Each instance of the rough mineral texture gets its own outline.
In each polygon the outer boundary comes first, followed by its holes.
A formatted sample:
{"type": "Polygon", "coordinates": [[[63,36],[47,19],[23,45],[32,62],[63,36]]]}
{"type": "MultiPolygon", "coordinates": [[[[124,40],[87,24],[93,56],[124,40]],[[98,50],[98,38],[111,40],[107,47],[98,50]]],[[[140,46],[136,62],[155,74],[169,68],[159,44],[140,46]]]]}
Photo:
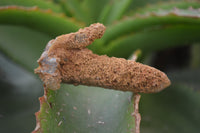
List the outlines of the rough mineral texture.
{"type": "Polygon", "coordinates": [[[119,90],[126,91],[138,92],[147,93],[153,93],[158,92],[170,85],[170,81],[166,75],[162,72],[152,67],[138,63],[134,61],[128,60],[121,58],[109,57],[105,55],[101,56],[94,54],[90,50],[85,47],[93,42],[96,38],[101,38],[106,28],[101,24],[98,23],[84,29],[81,29],[77,32],[64,35],[58,37],[54,40],[52,40],[48,43],[44,52],[38,61],[39,67],[34,71],[40,75],[40,76],[47,88],[55,90],[60,88],[60,82],[67,83],[78,85],[98,86],[100,87],[119,90]]]}

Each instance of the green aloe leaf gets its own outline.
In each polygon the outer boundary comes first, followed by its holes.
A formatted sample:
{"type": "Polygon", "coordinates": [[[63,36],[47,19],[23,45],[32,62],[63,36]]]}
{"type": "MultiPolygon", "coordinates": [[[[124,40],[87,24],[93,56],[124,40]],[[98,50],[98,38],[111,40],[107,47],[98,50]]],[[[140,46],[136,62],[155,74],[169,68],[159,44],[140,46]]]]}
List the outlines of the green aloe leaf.
{"type": "Polygon", "coordinates": [[[68,15],[72,16],[78,20],[86,23],[87,25],[90,21],[90,19],[89,15],[84,9],[81,5],[83,3],[79,0],[59,0],[58,3],[60,3],[65,11],[67,15],[68,15]]]}
{"type": "Polygon", "coordinates": [[[102,20],[105,20],[101,22],[105,24],[105,25],[110,24],[114,21],[118,20],[123,16],[124,12],[128,9],[129,5],[132,1],[133,0],[112,0],[114,1],[110,1],[105,9],[106,11],[110,6],[110,8],[109,12],[102,11],[105,13],[109,13],[106,15],[102,15],[105,17],[107,17],[102,20]]]}
{"type": "Polygon", "coordinates": [[[140,49],[146,54],[153,51],[157,50],[161,50],[167,48],[174,47],[182,45],[186,45],[191,44],[195,42],[199,42],[200,41],[199,36],[199,32],[200,28],[199,25],[186,26],[180,25],[178,26],[173,26],[162,30],[158,30],[143,32],[132,34],[128,36],[122,37],[113,41],[110,42],[108,46],[103,49],[103,53],[106,53],[111,56],[122,57],[126,58],[135,50],[140,49]],[[118,51],[123,51],[121,52],[118,51]]]}
{"type": "Polygon", "coordinates": [[[56,91],[48,90],[44,96],[40,100],[41,105],[40,112],[36,113],[39,130],[35,132],[66,132],[73,133],[71,132],[92,133],[103,133],[101,132],[108,133],[121,133],[123,132],[130,133],[134,126],[134,120],[131,114],[133,112],[133,108],[131,98],[132,93],[128,92],[124,92],[111,90],[106,90],[102,88],[91,87],[83,86],[63,85],[60,89],[56,91]]]}
{"type": "Polygon", "coordinates": [[[194,9],[190,10],[177,9],[173,10],[160,10],[159,12],[146,14],[148,15],[137,16],[133,18],[128,18],[119,22],[116,24],[107,28],[107,30],[102,39],[103,43],[98,44],[103,46],[98,46],[103,48],[101,49],[94,49],[98,52],[102,54],[106,53],[113,56],[122,57],[126,57],[132,53],[135,50],[139,48],[146,52],[165,48],[193,42],[199,42],[199,34],[198,32],[200,27],[199,26],[200,21],[199,16],[199,11],[194,9]],[[125,51],[124,53],[118,51],[125,51]],[[168,39],[163,39],[166,38],[168,39]]]}
{"type": "MultiPolygon", "coordinates": [[[[144,15],[136,15],[131,17],[125,18],[122,20],[113,25],[108,27],[104,36],[102,39],[104,40],[107,45],[108,43],[108,42],[113,40],[117,38],[118,37],[123,36],[127,34],[134,33],[139,31],[143,31],[146,29],[156,29],[164,27],[165,25],[190,24],[192,25],[193,24],[199,23],[199,15],[198,17],[199,12],[198,10],[182,9],[178,9],[164,10],[160,9],[159,12],[146,12],[146,14],[144,15]]],[[[200,3],[199,6],[200,8],[200,3]]]]}
{"type": "Polygon", "coordinates": [[[171,1],[169,2],[160,2],[156,4],[152,4],[148,5],[145,6],[134,10],[130,10],[130,14],[128,15],[139,14],[144,14],[148,12],[156,12],[160,10],[161,9],[166,10],[175,9],[173,8],[183,9],[187,9],[193,7],[191,8],[196,9],[200,8],[200,2],[196,1],[186,2],[188,1],[171,1]]]}
{"type": "Polygon", "coordinates": [[[90,14],[90,21],[88,22],[92,23],[96,22],[100,22],[102,21],[98,21],[100,20],[98,19],[100,15],[105,8],[105,7],[107,4],[108,2],[109,4],[109,0],[103,0],[99,1],[95,0],[84,0],[82,4],[82,8],[88,13],[86,14],[90,14]]]}
{"type": "Polygon", "coordinates": [[[56,4],[49,1],[41,0],[1,0],[0,2],[0,6],[21,6],[28,7],[32,7],[36,6],[42,9],[49,9],[47,10],[51,9],[54,12],[61,13],[63,12],[61,7],[57,5],[56,4]]]}
{"type": "MultiPolygon", "coordinates": [[[[186,0],[172,0],[174,1],[168,0],[134,0],[134,1],[130,6],[129,10],[135,10],[136,8],[136,10],[140,8],[143,8],[145,6],[155,5],[165,3],[170,5],[172,3],[179,2],[183,2],[186,0]]],[[[196,3],[196,0],[189,0],[185,1],[189,3],[188,4],[195,1],[196,3]]]]}
{"type": "Polygon", "coordinates": [[[38,8],[29,8],[19,7],[15,6],[17,7],[1,7],[0,10],[0,24],[5,24],[25,26],[33,29],[47,34],[51,36],[52,38],[57,36],[61,34],[72,32],[77,30],[83,25],[70,18],[67,17],[61,14],[56,14],[50,11],[46,10],[42,10],[38,8]]]}

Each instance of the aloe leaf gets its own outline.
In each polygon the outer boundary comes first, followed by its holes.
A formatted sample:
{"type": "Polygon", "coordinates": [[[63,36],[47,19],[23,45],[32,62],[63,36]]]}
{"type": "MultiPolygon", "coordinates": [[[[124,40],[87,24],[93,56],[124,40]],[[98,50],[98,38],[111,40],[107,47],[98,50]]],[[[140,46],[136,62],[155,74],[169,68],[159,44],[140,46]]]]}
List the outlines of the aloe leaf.
{"type": "Polygon", "coordinates": [[[59,1],[59,3],[61,3],[63,7],[67,14],[69,14],[78,20],[86,23],[87,25],[90,21],[90,18],[84,9],[82,8],[81,3],[79,0],[62,0],[64,1],[59,1]]]}
{"type": "Polygon", "coordinates": [[[143,32],[132,34],[128,36],[122,37],[111,42],[109,44],[105,49],[99,49],[103,51],[97,51],[102,54],[106,53],[110,56],[122,57],[126,58],[135,50],[140,49],[146,54],[153,51],[157,50],[161,50],[167,48],[183,45],[193,44],[194,42],[198,42],[200,41],[199,37],[199,33],[200,27],[197,25],[188,26],[184,25],[180,25],[178,26],[174,26],[160,30],[149,31],[147,32],[143,32]]]}
{"type": "Polygon", "coordinates": [[[110,0],[103,0],[99,1],[91,0],[84,0],[82,4],[82,8],[86,10],[85,11],[88,13],[86,14],[90,14],[91,19],[90,23],[96,22],[100,22],[99,19],[98,19],[102,11],[105,10],[107,3],[109,3],[110,0]]]}
{"type": "Polygon", "coordinates": [[[58,2],[58,3],[63,10],[66,16],[71,17],[73,16],[72,12],[70,10],[67,6],[65,2],[63,1],[62,1],[58,2]]]}
{"type": "Polygon", "coordinates": [[[184,2],[184,1],[189,3],[192,2],[197,1],[195,0],[185,0],[187,1],[183,0],[172,0],[174,1],[170,0],[134,0],[133,4],[132,2],[129,8],[129,10],[134,10],[142,7],[147,6],[155,5],[164,3],[168,4],[167,3],[169,4],[177,2],[184,2]]]}
{"type": "Polygon", "coordinates": [[[101,13],[98,18],[98,21],[105,24],[107,17],[108,19],[109,13],[110,12],[112,8],[111,4],[107,4],[103,7],[105,8],[101,11],[101,13]]]}
{"type": "Polygon", "coordinates": [[[52,13],[51,11],[46,10],[46,11],[38,9],[39,8],[26,8],[20,7],[14,6],[16,7],[1,7],[0,10],[0,24],[4,24],[17,25],[25,26],[33,29],[47,34],[51,36],[52,38],[57,36],[61,34],[72,32],[77,30],[80,28],[81,24],[77,22],[76,21],[64,16],[64,15],[52,13]]]}
{"type": "Polygon", "coordinates": [[[198,133],[199,131],[200,117],[199,113],[200,107],[200,94],[199,92],[194,90],[193,86],[191,86],[191,82],[192,84],[196,81],[196,85],[200,86],[198,79],[200,79],[199,74],[199,70],[195,71],[195,70],[189,70],[184,71],[183,69],[182,73],[180,70],[178,71],[173,72],[175,73],[170,73],[168,74],[170,78],[173,82],[172,86],[165,90],[160,93],[151,95],[145,94],[142,95],[140,110],[143,117],[142,118],[141,132],[155,133],[156,132],[169,133],[167,132],[174,133],[180,132],[185,133],[191,132],[194,133],[198,133]],[[185,83],[185,79],[187,79],[187,83],[185,83]],[[180,72],[183,74],[180,75],[179,76],[180,72]]]}
{"type": "Polygon", "coordinates": [[[1,0],[0,5],[1,6],[15,6],[13,5],[28,7],[32,7],[36,6],[42,9],[50,9],[54,12],[61,13],[63,12],[61,7],[57,5],[56,4],[49,1],[39,0],[1,0]]]}
{"type": "Polygon", "coordinates": [[[200,13],[198,10],[192,10],[188,9],[184,10],[182,9],[162,10],[162,9],[158,11],[160,12],[148,12],[144,15],[138,15],[126,18],[113,25],[108,27],[102,39],[104,40],[107,45],[108,43],[108,42],[117,38],[118,37],[123,36],[127,34],[134,33],[139,31],[143,31],[146,29],[154,29],[158,27],[158,28],[166,25],[188,24],[194,24],[199,23],[199,18],[198,14],[200,13]]]}
{"type": "Polygon", "coordinates": [[[103,133],[101,132],[108,133],[106,132],[113,133],[121,133],[123,132],[130,133],[134,126],[134,121],[131,115],[132,111],[133,113],[131,98],[132,93],[128,92],[124,92],[111,90],[106,90],[102,88],[82,86],[78,86],[76,87],[72,85],[63,85],[60,89],[56,91],[48,90],[42,98],[40,98],[41,107],[39,113],[36,113],[37,121],[37,126],[39,129],[35,132],[67,132],[96,133],[103,133]]]}
{"type": "Polygon", "coordinates": [[[100,49],[99,53],[105,53],[113,56],[122,57],[126,57],[135,50],[139,48],[146,52],[153,50],[161,49],[182,44],[197,42],[199,41],[199,35],[198,33],[200,20],[199,17],[199,10],[181,10],[175,9],[177,10],[170,11],[160,10],[160,12],[147,14],[146,16],[140,16],[133,18],[128,18],[120,22],[119,23],[108,28],[102,39],[104,42],[104,46],[98,46],[105,49],[100,49]],[[125,49],[126,53],[120,52],[118,51],[124,51],[125,49]]]}
{"type": "Polygon", "coordinates": [[[111,1],[110,3],[108,3],[111,7],[110,11],[109,11],[106,19],[104,19],[105,21],[103,22],[105,25],[110,24],[114,21],[120,19],[125,11],[126,11],[129,6],[129,4],[133,1],[131,0],[115,0],[111,1]]]}
{"type": "Polygon", "coordinates": [[[152,3],[149,5],[147,5],[143,7],[133,10],[132,9],[130,13],[129,14],[129,15],[138,14],[144,14],[148,12],[155,12],[161,10],[159,9],[168,10],[175,8],[182,9],[187,9],[192,7],[192,8],[196,9],[200,8],[200,2],[196,1],[189,1],[191,2],[185,1],[173,1],[169,2],[169,1],[167,2],[160,2],[156,4],[152,4],[152,3]]]}

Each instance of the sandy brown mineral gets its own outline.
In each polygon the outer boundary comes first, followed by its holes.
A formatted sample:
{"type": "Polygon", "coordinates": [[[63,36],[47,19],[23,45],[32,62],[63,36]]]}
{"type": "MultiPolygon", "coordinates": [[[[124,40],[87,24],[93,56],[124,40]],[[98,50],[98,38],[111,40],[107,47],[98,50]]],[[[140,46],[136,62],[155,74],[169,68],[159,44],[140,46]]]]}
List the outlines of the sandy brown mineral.
{"type": "Polygon", "coordinates": [[[151,93],[158,92],[170,85],[170,81],[166,75],[162,72],[152,67],[138,63],[134,61],[128,60],[121,58],[109,57],[105,55],[100,56],[95,54],[90,50],[85,47],[89,45],[95,40],[102,37],[104,33],[105,29],[104,25],[97,23],[88,27],[81,29],[77,32],[59,36],[55,40],[51,40],[47,45],[45,50],[38,61],[39,67],[34,71],[41,76],[40,77],[43,81],[47,88],[55,90],[60,88],[60,82],[78,85],[97,86],[105,88],[127,91],[147,93],[151,93]]]}

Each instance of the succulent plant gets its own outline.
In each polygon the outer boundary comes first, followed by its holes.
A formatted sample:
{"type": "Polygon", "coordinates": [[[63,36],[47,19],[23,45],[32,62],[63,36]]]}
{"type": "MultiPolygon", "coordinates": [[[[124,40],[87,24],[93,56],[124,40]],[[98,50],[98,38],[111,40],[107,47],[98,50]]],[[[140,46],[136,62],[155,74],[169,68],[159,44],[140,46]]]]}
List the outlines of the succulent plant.
{"type": "Polygon", "coordinates": [[[200,84],[200,56],[199,52],[200,48],[199,44],[200,40],[199,34],[200,28],[200,3],[197,1],[188,1],[160,2],[157,0],[137,0],[133,1],[129,0],[54,0],[0,0],[0,7],[0,77],[1,89],[0,132],[26,132],[79,133],[131,133],[135,127],[134,118],[130,115],[134,112],[133,103],[132,92],[126,92],[118,90],[110,90],[98,87],[68,84],[61,84],[61,88],[57,90],[46,89],[43,96],[43,89],[42,84],[38,77],[34,74],[33,70],[38,66],[37,61],[49,40],[53,39],[60,35],[75,32],[82,28],[98,22],[104,24],[107,28],[102,38],[94,41],[88,48],[95,54],[127,59],[137,50],[141,50],[138,61],[165,71],[172,83],[170,87],[156,94],[141,94],[140,108],[140,112],[142,116],[141,125],[141,132],[154,133],[160,132],[165,133],[171,132],[194,133],[199,133],[200,115],[200,96],[199,92],[200,84]],[[36,112],[37,122],[35,120],[34,112],[36,112]],[[40,106],[37,100],[39,96],[40,106]]]}

